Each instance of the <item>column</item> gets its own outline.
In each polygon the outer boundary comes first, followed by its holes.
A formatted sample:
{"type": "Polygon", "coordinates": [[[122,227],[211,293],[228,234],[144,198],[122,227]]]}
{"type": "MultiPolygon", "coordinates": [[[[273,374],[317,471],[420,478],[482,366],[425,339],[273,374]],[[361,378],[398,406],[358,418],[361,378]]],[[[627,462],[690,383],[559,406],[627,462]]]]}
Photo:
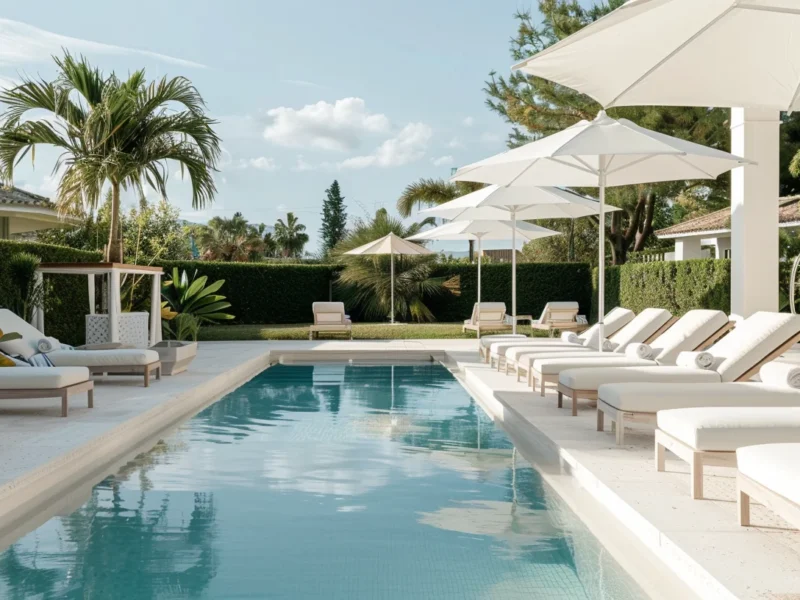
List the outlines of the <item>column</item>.
{"type": "Polygon", "coordinates": [[[731,247],[731,237],[719,237],[715,239],[715,255],[717,259],[722,259],[727,258],[726,254],[730,251],[731,247]]]}
{"type": "Polygon", "coordinates": [[[701,238],[697,237],[687,237],[685,238],[678,238],[675,242],[675,261],[679,261],[702,258],[701,243],[701,238]]]}
{"type": "Polygon", "coordinates": [[[120,284],[120,274],[118,270],[112,269],[109,274],[108,279],[108,303],[109,325],[109,342],[119,342],[119,322],[121,311],[120,284]]]}
{"type": "Polygon", "coordinates": [[[89,308],[89,314],[94,315],[96,311],[95,306],[96,301],[95,280],[95,274],[88,274],[88,286],[89,308]]]}
{"type": "MultiPolygon", "coordinates": [[[[45,331],[44,314],[43,306],[40,305],[33,308],[31,322],[34,327],[44,335],[45,331]]],[[[36,286],[43,286],[43,274],[38,269],[35,273],[36,286]]]]}
{"type": "Polygon", "coordinates": [[[150,346],[153,346],[162,340],[161,311],[161,273],[152,274],[151,289],[150,333],[150,346]]]}
{"type": "Polygon", "coordinates": [[[731,152],[758,163],[738,168],[732,172],[731,193],[731,256],[732,262],[731,285],[731,314],[745,318],[757,311],[778,311],[778,262],[779,258],[778,213],[779,189],[779,138],[780,112],[767,109],[733,108],[731,112],[731,152]]]}

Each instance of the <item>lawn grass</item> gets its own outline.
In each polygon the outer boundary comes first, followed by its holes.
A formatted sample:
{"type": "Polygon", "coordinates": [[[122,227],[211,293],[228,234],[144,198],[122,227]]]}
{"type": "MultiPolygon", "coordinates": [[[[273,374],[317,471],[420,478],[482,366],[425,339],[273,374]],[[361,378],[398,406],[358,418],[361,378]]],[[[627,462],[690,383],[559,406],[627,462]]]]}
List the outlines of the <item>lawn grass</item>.
{"type": "MultiPolygon", "coordinates": [[[[462,332],[460,323],[428,323],[420,324],[414,323],[390,325],[385,323],[355,323],[353,327],[353,339],[475,339],[476,335],[474,331],[462,332]]],[[[271,340],[308,340],[308,325],[269,325],[253,324],[251,325],[235,325],[205,326],[200,329],[199,341],[271,340]]],[[[343,335],[321,334],[321,339],[348,339],[343,335]]],[[[520,327],[518,332],[530,334],[531,330],[526,327],[520,327]]],[[[482,335],[491,334],[491,330],[482,331],[482,335]]],[[[543,334],[537,330],[536,334],[543,334]]]]}

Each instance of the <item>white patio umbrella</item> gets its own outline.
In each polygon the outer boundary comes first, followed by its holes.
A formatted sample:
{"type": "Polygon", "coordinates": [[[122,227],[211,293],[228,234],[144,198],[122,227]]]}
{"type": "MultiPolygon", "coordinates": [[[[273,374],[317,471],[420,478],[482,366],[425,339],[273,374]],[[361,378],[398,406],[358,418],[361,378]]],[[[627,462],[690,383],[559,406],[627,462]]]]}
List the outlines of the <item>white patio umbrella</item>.
{"type": "Polygon", "coordinates": [[[394,319],[395,315],[394,306],[394,275],[395,255],[426,255],[433,254],[434,252],[422,246],[407,241],[391,232],[386,236],[344,253],[348,255],[391,255],[391,301],[390,318],[391,324],[395,323],[394,319]]]}
{"type": "Polygon", "coordinates": [[[600,221],[598,313],[601,337],[603,332],[605,277],[605,187],[677,180],[714,179],[722,173],[748,162],[744,159],[725,152],[648,130],[624,119],[614,120],[601,111],[593,121],[582,121],[560,132],[461,168],[451,178],[456,181],[474,181],[513,187],[559,185],[599,188],[599,217],[600,221]]]}
{"type": "MultiPolygon", "coordinates": [[[[553,187],[537,187],[533,188],[521,186],[504,187],[497,185],[491,185],[438,206],[426,209],[421,212],[449,219],[468,220],[497,220],[510,219],[512,223],[518,223],[517,219],[574,218],[599,214],[599,202],[571,191],[553,187]]],[[[516,333],[516,243],[515,230],[512,229],[512,303],[513,333],[516,333]]]]}
{"type": "Polygon", "coordinates": [[[516,64],[512,68],[559,83],[592,97],[605,107],[643,105],[762,107],[787,111],[800,110],[800,3],[794,0],[630,0],[613,12],[531,57],[516,64]]]}
{"type": "MultiPolygon", "coordinates": [[[[511,238],[515,240],[517,236],[526,241],[559,235],[560,233],[524,221],[516,222],[505,220],[473,220],[469,221],[454,221],[409,237],[408,240],[477,240],[478,274],[477,303],[481,303],[481,292],[482,240],[507,240],[511,238]]],[[[504,211],[490,207],[491,211],[504,215],[504,211]]],[[[515,303],[515,297],[513,313],[516,317],[515,303]]],[[[516,247],[512,247],[512,252],[516,253],[516,247]]],[[[562,205],[542,205],[548,207],[562,205]]]]}

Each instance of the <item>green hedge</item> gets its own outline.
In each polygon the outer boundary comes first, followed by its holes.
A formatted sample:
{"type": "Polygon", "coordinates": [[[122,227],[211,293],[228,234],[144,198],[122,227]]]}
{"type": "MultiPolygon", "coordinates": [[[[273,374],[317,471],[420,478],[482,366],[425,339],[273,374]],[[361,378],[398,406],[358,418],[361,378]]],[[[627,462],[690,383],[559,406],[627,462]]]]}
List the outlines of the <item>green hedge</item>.
{"type": "Polygon", "coordinates": [[[196,270],[201,275],[207,275],[211,281],[222,279],[226,282],[219,293],[226,296],[232,306],[228,311],[236,317],[228,323],[253,324],[267,323],[280,324],[308,323],[312,320],[311,305],[313,301],[328,301],[331,291],[331,284],[339,267],[332,265],[308,265],[296,264],[284,265],[249,263],[234,263],[199,261],[164,261],[159,264],[170,274],[174,267],[191,273],[196,270]]]}
{"type": "MultiPolygon", "coordinates": [[[[537,319],[547,301],[578,301],[582,314],[590,314],[592,293],[589,264],[583,263],[523,263],[517,265],[517,314],[531,314],[537,319]]],[[[428,304],[439,322],[460,321],[469,317],[474,303],[477,299],[477,266],[455,264],[437,266],[433,275],[446,278],[459,277],[461,294],[457,298],[449,294],[431,298],[428,304]]],[[[482,267],[482,284],[481,295],[483,301],[505,302],[511,312],[511,264],[487,264],[482,267]]]]}
{"type": "MultiPolygon", "coordinates": [[[[627,264],[606,269],[606,311],[615,306],[623,306],[637,312],[649,307],[659,307],[669,309],[674,315],[679,316],[693,309],[703,308],[730,311],[730,260],[700,259],[694,260],[627,264]]],[[[597,269],[593,269],[593,298],[597,297],[597,269]]],[[[596,307],[591,317],[596,318],[596,307]]]]}
{"type": "MultiPolygon", "coordinates": [[[[82,344],[85,340],[85,315],[88,311],[88,287],[86,278],[73,275],[48,275],[45,280],[54,292],[51,296],[51,301],[45,316],[45,326],[47,334],[67,343],[82,344]]],[[[5,268],[11,256],[19,252],[28,252],[37,256],[44,262],[98,262],[102,256],[98,253],[82,251],[66,247],[43,244],[0,240],[0,307],[7,307],[12,287],[10,282],[8,269],[5,268]]]]}

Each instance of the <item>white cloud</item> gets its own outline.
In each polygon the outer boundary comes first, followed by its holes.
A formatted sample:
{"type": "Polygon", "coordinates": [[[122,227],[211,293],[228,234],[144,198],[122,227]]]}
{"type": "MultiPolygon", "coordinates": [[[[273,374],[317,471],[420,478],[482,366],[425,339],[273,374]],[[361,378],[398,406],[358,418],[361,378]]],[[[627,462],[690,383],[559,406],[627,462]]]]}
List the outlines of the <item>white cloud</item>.
{"type": "Polygon", "coordinates": [[[237,170],[254,169],[264,171],[274,171],[279,168],[274,159],[270,157],[261,156],[245,159],[240,159],[233,164],[231,168],[237,170]]]}
{"type": "Polygon", "coordinates": [[[447,143],[447,147],[452,149],[461,148],[463,147],[463,144],[459,138],[455,137],[454,137],[447,143]]]}
{"type": "Polygon", "coordinates": [[[463,126],[467,127],[471,127],[473,126],[475,121],[473,117],[469,116],[465,118],[464,118],[462,122],[463,126]]]}
{"type": "Polygon", "coordinates": [[[293,169],[294,171],[301,172],[313,170],[313,166],[304,159],[303,155],[297,155],[296,159],[296,163],[293,169]]]}
{"type": "Polygon", "coordinates": [[[280,146],[339,151],[351,150],[357,147],[365,135],[388,132],[390,125],[389,119],[383,114],[368,112],[364,99],[351,97],[338,100],[333,104],[323,101],[296,109],[288,107],[280,107],[269,110],[266,115],[274,120],[266,128],[263,134],[266,139],[280,146]]]}
{"type": "Polygon", "coordinates": [[[0,19],[0,65],[9,66],[22,65],[34,62],[52,62],[52,55],[62,55],[63,48],[75,54],[134,55],[144,56],[184,67],[205,68],[202,64],[149,51],[135,49],[75,38],[54,33],[20,22],[7,19],[0,19]]]}
{"type": "Polygon", "coordinates": [[[435,166],[443,166],[452,165],[454,162],[454,157],[451,155],[444,155],[446,156],[441,156],[432,160],[432,164],[435,166]]]}
{"type": "Polygon", "coordinates": [[[395,136],[382,143],[373,154],[353,157],[342,161],[340,167],[358,169],[372,166],[387,167],[401,166],[418,160],[424,156],[429,141],[432,136],[432,129],[424,123],[409,123],[395,136]]]}

